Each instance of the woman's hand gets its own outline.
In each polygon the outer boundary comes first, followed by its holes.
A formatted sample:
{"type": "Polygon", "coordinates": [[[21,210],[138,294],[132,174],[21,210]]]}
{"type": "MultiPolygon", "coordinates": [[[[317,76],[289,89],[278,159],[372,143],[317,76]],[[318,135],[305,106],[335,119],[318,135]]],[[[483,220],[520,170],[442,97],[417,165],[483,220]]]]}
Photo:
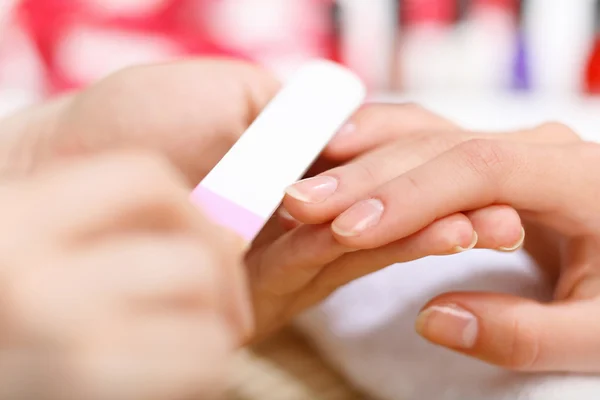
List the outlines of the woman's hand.
{"type": "Polygon", "coordinates": [[[32,178],[4,184],[0,189],[0,283],[3,287],[0,302],[0,397],[8,399],[64,399],[133,400],[209,398],[222,391],[229,361],[239,341],[251,330],[251,317],[241,269],[242,245],[235,237],[214,226],[191,205],[184,178],[161,158],[143,154],[120,154],[94,157],[82,162],[71,163],[67,169],[53,168],[32,178]]]}
{"type": "Polygon", "coordinates": [[[521,221],[515,210],[507,206],[495,206],[473,213],[457,213],[433,222],[410,234],[388,240],[351,242],[333,234],[329,223],[368,190],[401,172],[420,164],[437,153],[467,138],[468,134],[448,121],[416,105],[369,105],[357,112],[330,144],[323,155],[329,159],[337,160],[341,166],[320,174],[315,168],[310,175],[317,174],[317,178],[309,179],[291,187],[288,192],[298,197],[287,196],[284,203],[295,219],[284,209],[279,210],[279,224],[275,220],[262,232],[247,257],[250,270],[258,332],[261,336],[284,323],[301,311],[321,301],[338,288],[353,280],[397,262],[405,262],[432,255],[445,255],[465,251],[475,246],[508,251],[516,250],[522,241],[521,221]],[[348,179],[334,179],[337,172],[345,174],[348,179]]]}
{"type": "Polygon", "coordinates": [[[459,218],[469,223],[478,237],[477,247],[509,251],[519,248],[524,238],[521,222],[526,226],[529,238],[527,248],[557,282],[554,301],[546,304],[503,294],[487,293],[448,293],[431,300],[424,308],[417,321],[417,328],[423,336],[433,342],[498,365],[519,370],[600,372],[600,326],[593,317],[600,309],[600,226],[598,222],[600,181],[595,171],[600,168],[600,146],[583,142],[566,126],[552,123],[520,132],[489,134],[454,130],[438,132],[428,131],[400,138],[393,144],[373,151],[344,166],[322,173],[320,180],[336,181],[336,189],[319,202],[310,201],[312,194],[325,192],[312,180],[299,183],[291,188],[285,202],[286,210],[298,220],[308,223],[326,223],[340,243],[351,248],[375,248],[423,234],[436,225],[451,218],[459,218]],[[493,216],[503,211],[501,219],[493,216]]]}

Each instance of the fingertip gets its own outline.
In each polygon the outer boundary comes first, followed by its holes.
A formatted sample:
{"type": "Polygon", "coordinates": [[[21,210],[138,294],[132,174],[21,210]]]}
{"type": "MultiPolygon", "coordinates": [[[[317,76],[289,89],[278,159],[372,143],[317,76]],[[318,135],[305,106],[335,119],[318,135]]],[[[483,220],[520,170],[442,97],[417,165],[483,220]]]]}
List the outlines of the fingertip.
{"type": "Polygon", "coordinates": [[[421,311],[417,317],[415,324],[415,329],[422,337],[431,342],[449,348],[461,350],[467,350],[472,349],[476,342],[478,337],[479,327],[478,319],[473,313],[454,303],[440,303],[431,305],[421,311]]]}
{"type": "Polygon", "coordinates": [[[468,218],[463,213],[458,213],[453,215],[443,218],[435,222],[426,229],[430,230],[432,236],[430,240],[433,243],[438,243],[437,247],[441,249],[449,249],[448,254],[465,252],[474,248],[478,241],[478,235],[468,218]]]}
{"type": "Polygon", "coordinates": [[[500,205],[494,205],[470,212],[466,214],[472,222],[474,228],[479,234],[478,248],[483,248],[506,252],[510,252],[515,251],[522,247],[525,237],[525,233],[520,216],[516,210],[510,206],[500,205]]]}
{"type": "MultiPolygon", "coordinates": [[[[357,209],[352,210],[352,213],[363,213],[363,218],[353,226],[340,224],[335,222],[330,226],[337,241],[347,247],[358,249],[369,249],[381,247],[394,242],[400,241],[405,245],[410,244],[414,254],[419,254],[423,257],[431,255],[445,255],[454,254],[470,250],[475,247],[478,240],[478,236],[469,219],[462,213],[454,214],[436,221],[419,231],[405,236],[390,237],[387,230],[383,232],[373,232],[369,231],[369,225],[375,224],[378,217],[376,212],[369,213],[368,211],[380,211],[380,205],[372,199],[365,202],[357,209]],[[364,228],[367,231],[361,232],[364,228]]],[[[344,223],[348,222],[347,218],[344,223]]]]}
{"type": "Polygon", "coordinates": [[[469,292],[445,293],[431,300],[418,315],[415,327],[420,335],[430,342],[504,368],[522,371],[541,371],[550,369],[552,361],[548,350],[554,348],[560,340],[552,342],[552,335],[548,335],[544,326],[556,324],[556,320],[548,319],[553,317],[552,308],[529,299],[501,293],[469,292]]]}
{"type": "Polygon", "coordinates": [[[283,200],[281,209],[285,209],[286,215],[281,217],[287,219],[291,218],[301,224],[318,224],[327,222],[323,215],[323,213],[320,206],[303,202],[294,197],[290,196],[289,193],[286,193],[283,200]]]}
{"type": "Polygon", "coordinates": [[[427,249],[427,255],[447,255],[465,252],[474,248],[478,240],[478,234],[474,229],[469,219],[463,213],[457,213],[436,221],[413,236],[427,249]]]}
{"type": "MultiPolygon", "coordinates": [[[[522,227],[521,226],[519,235],[516,240],[512,239],[509,242],[507,239],[506,243],[513,243],[511,244],[498,247],[498,250],[504,252],[512,252],[517,250],[521,248],[524,244],[526,233],[524,227],[522,227]]],[[[513,236],[515,235],[510,235],[513,236]]]]}
{"type": "Polygon", "coordinates": [[[362,248],[364,249],[377,247],[389,243],[394,240],[383,240],[378,233],[377,226],[383,215],[385,210],[385,206],[381,200],[374,198],[370,198],[358,202],[347,209],[334,220],[331,225],[331,230],[333,234],[340,243],[355,248],[362,248]]]}
{"type": "Polygon", "coordinates": [[[277,212],[277,216],[281,226],[284,230],[288,231],[293,229],[301,225],[301,222],[295,218],[287,211],[285,207],[281,206],[277,212]]]}

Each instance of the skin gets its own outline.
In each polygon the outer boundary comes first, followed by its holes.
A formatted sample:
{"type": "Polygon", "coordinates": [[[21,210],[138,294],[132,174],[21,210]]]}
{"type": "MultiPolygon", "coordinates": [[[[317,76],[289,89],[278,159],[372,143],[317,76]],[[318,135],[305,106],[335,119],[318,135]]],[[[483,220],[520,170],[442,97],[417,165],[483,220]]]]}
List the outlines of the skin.
{"type": "MultiPolygon", "coordinates": [[[[556,283],[554,300],[546,304],[505,294],[468,292],[442,294],[425,305],[415,324],[419,333],[432,342],[503,367],[525,371],[549,371],[600,372],[600,326],[595,317],[600,307],[600,230],[597,216],[599,212],[597,199],[600,186],[596,172],[600,165],[600,145],[581,141],[575,133],[562,124],[552,123],[516,132],[484,133],[452,128],[437,129],[437,117],[424,113],[420,132],[407,131],[393,142],[374,149],[349,163],[320,174],[337,180],[337,189],[326,198],[316,202],[307,201],[314,193],[314,180],[301,182],[291,187],[284,202],[286,210],[300,223],[325,224],[339,243],[349,247],[380,248],[454,216],[469,220],[479,237],[478,247],[514,250],[523,244],[522,222],[528,237],[526,248],[556,283]],[[511,220],[508,213],[495,224],[481,224],[482,217],[497,210],[514,211],[511,220]],[[368,224],[356,224],[357,219],[370,217],[368,224]]],[[[402,114],[402,106],[388,106],[365,109],[353,118],[353,140],[347,138],[347,147],[363,146],[371,129],[383,129],[390,132],[404,130],[402,120],[391,116],[402,114]]]]}
{"type": "MultiPolygon", "coordinates": [[[[6,179],[28,177],[50,166],[117,150],[137,149],[155,153],[163,157],[182,174],[190,191],[226,152],[279,89],[280,83],[267,71],[246,63],[219,59],[202,59],[180,63],[135,67],[117,73],[79,93],[75,93],[17,114],[1,123],[5,133],[0,139],[0,175],[6,179]]],[[[324,299],[336,289],[354,279],[396,262],[411,260],[432,254],[450,254],[468,249],[473,241],[473,227],[469,220],[457,215],[436,223],[420,232],[377,249],[341,244],[324,226],[306,225],[299,226],[292,220],[273,218],[246,254],[245,273],[252,303],[254,320],[253,329],[240,333],[240,344],[263,339],[305,309],[324,299]]],[[[392,141],[406,132],[374,128],[369,142],[356,143],[351,135],[340,134],[328,147],[310,171],[311,175],[351,160],[368,150],[392,141]]],[[[426,111],[406,106],[398,117],[405,119],[404,130],[417,132],[433,124],[440,129],[454,127],[451,123],[426,111]]],[[[507,209],[481,215],[480,224],[493,224],[506,213],[509,218],[516,218],[514,211],[507,209]]]]}
{"type": "Polygon", "coordinates": [[[14,399],[175,399],[212,398],[222,391],[228,365],[241,333],[249,330],[251,317],[240,271],[242,260],[239,240],[211,223],[190,204],[184,178],[163,159],[154,155],[127,152],[93,157],[71,163],[68,168],[52,167],[32,178],[4,182],[0,194],[0,216],[4,233],[0,245],[0,280],[3,288],[0,302],[2,333],[0,337],[0,397],[14,399]]]}
{"type": "MultiPolygon", "coordinates": [[[[55,263],[32,269],[30,280],[38,283],[65,264],[75,265],[66,275],[46,287],[40,296],[31,296],[38,291],[17,290],[15,300],[5,306],[19,320],[33,311],[12,306],[23,302],[38,309],[40,321],[61,321],[60,329],[45,324],[20,326],[19,336],[50,337],[57,342],[73,339],[83,347],[56,353],[60,359],[66,354],[83,361],[68,365],[66,379],[52,377],[47,382],[79,381],[81,398],[119,399],[184,398],[208,387],[219,388],[217,376],[236,346],[264,338],[311,305],[317,304],[340,286],[392,263],[464,251],[474,246],[494,248],[513,246],[521,231],[521,219],[513,208],[505,206],[486,207],[472,213],[455,212],[438,219],[410,225],[414,231],[374,247],[375,241],[345,240],[334,233],[323,214],[307,212],[308,223],[300,223],[302,216],[286,198],[286,207],[296,218],[274,217],[241,260],[242,244],[229,233],[223,233],[187,203],[187,195],[224,154],[277,91],[280,84],[267,72],[249,64],[217,59],[203,59],[188,62],[131,68],[109,77],[87,89],[29,109],[0,122],[0,176],[7,185],[32,185],[28,202],[14,196],[1,208],[8,211],[20,204],[29,204],[28,210],[14,214],[12,225],[7,225],[3,238],[11,238],[13,226],[37,226],[40,219],[49,218],[46,236],[13,257],[15,265],[36,265],[42,262],[28,258],[33,254],[43,254],[42,244],[58,242],[54,235],[78,224],[88,223],[87,231],[96,232],[102,224],[115,223],[110,246],[91,246],[89,258],[64,250],[55,263]],[[134,268],[139,262],[128,259],[130,253],[116,248],[134,215],[140,230],[156,230],[155,224],[165,224],[164,243],[145,244],[142,252],[132,243],[133,252],[151,263],[169,259],[169,269],[195,265],[199,268],[172,276],[185,283],[186,273],[194,273],[206,281],[196,295],[212,290],[219,293],[201,304],[216,321],[199,323],[193,335],[183,337],[181,332],[160,332],[162,319],[148,329],[149,341],[134,341],[141,334],[131,327],[146,311],[123,314],[111,307],[114,298],[95,289],[103,265],[87,266],[97,259],[126,271],[127,282],[109,281],[107,285],[123,291],[119,295],[136,297],[136,281],[146,282],[147,272],[134,268]],[[170,249],[172,219],[198,221],[198,229],[205,232],[192,248],[170,249]],[[87,304],[106,307],[106,314],[47,301],[68,293],[81,294],[87,304]],[[170,349],[170,343],[178,343],[177,351],[167,353],[182,368],[165,371],[149,368],[164,356],[159,349],[170,349]],[[131,354],[126,362],[146,353],[123,374],[107,375],[112,363],[125,362],[117,354],[131,354]],[[69,187],[54,208],[48,209],[44,203],[53,187],[69,187]],[[121,151],[149,153],[142,160],[114,161],[108,158],[121,151]],[[175,212],[155,203],[172,192],[179,193],[175,212]],[[108,324],[116,336],[99,337],[85,327],[108,324]],[[224,268],[199,257],[227,258],[228,254],[238,261],[223,261],[232,267],[224,268]],[[99,201],[80,188],[94,181],[99,201]],[[207,349],[216,351],[214,356],[197,356],[207,349]],[[123,218],[110,215],[124,207],[123,218]],[[99,156],[95,169],[85,166],[99,156]],[[224,242],[213,246],[212,236],[224,242]],[[36,222],[24,218],[29,214],[36,216],[36,222]],[[120,385],[105,385],[107,378],[120,385]],[[112,393],[102,392],[107,387],[116,388],[112,393]],[[78,288],[85,280],[87,291],[78,288]],[[46,192],[33,190],[39,184],[46,192]],[[499,227],[498,221],[513,221],[499,227]],[[58,181],[60,174],[71,178],[58,181]],[[72,171],[92,171],[78,175],[72,171]],[[79,317],[90,323],[81,325],[79,317]]],[[[458,126],[415,106],[405,105],[374,112],[370,106],[356,114],[354,121],[362,121],[356,134],[371,126],[368,137],[341,131],[313,167],[309,176],[346,164],[347,168],[370,154],[425,131],[460,132],[458,126]],[[394,115],[393,121],[387,121],[384,115],[394,115]]],[[[190,313],[187,302],[167,300],[164,307],[154,300],[156,307],[167,308],[175,315],[190,313]]],[[[30,355],[45,347],[35,342],[23,344],[30,355]]],[[[192,296],[187,286],[173,294],[176,298],[192,296]]]]}

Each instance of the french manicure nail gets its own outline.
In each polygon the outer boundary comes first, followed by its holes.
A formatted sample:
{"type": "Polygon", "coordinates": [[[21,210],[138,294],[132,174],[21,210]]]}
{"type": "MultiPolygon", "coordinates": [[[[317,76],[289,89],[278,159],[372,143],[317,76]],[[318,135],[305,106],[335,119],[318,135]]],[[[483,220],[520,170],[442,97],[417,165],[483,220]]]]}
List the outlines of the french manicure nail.
{"type": "Polygon", "coordinates": [[[523,227],[521,229],[521,234],[519,240],[513,246],[503,247],[499,247],[498,250],[501,251],[506,252],[510,252],[514,251],[518,249],[523,245],[525,238],[525,231],[523,227]]]}
{"type": "Polygon", "coordinates": [[[374,199],[369,199],[356,203],[335,219],[335,220],[332,224],[332,230],[338,235],[347,237],[356,236],[378,224],[384,211],[384,205],[380,200],[374,199]]]}
{"type": "Polygon", "coordinates": [[[335,178],[328,176],[317,176],[302,180],[290,186],[286,189],[286,193],[290,196],[305,203],[319,203],[324,201],[332,195],[337,190],[338,182],[335,178]]]}
{"type": "Polygon", "coordinates": [[[284,219],[290,221],[296,221],[296,220],[284,207],[280,207],[278,211],[279,216],[284,219]]]}
{"type": "Polygon", "coordinates": [[[462,246],[458,245],[454,247],[455,252],[458,253],[464,252],[472,249],[475,247],[478,241],[478,235],[474,230],[472,240],[468,247],[464,248],[462,246]]]}
{"type": "Polygon", "coordinates": [[[417,318],[415,325],[417,332],[428,340],[446,347],[464,349],[470,349],[475,345],[478,333],[478,323],[477,319],[473,314],[454,304],[446,305],[434,305],[422,311],[417,318]]]}

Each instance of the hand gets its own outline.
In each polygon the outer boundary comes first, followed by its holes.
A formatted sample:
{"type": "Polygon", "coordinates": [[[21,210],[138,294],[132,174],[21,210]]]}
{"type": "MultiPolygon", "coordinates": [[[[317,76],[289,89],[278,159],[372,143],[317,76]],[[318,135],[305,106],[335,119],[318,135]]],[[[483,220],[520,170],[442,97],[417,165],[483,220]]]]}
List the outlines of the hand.
{"type": "Polygon", "coordinates": [[[251,64],[215,59],[204,59],[170,64],[134,67],[116,73],[85,90],[21,112],[3,122],[0,146],[0,176],[24,175],[58,161],[108,151],[133,148],[161,153],[182,173],[190,186],[195,186],[235,142],[279,88],[279,83],[270,73],[251,64]]]}
{"type": "Polygon", "coordinates": [[[241,274],[241,243],[233,236],[212,225],[190,204],[184,179],[161,159],[154,156],[123,154],[98,157],[70,165],[68,169],[54,169],[34,178],[7,184],[0,190],[0,215],[2,234],[0,242],[0,281],[3,287],[0,302],[2,334],[0,338],[0,397],[9,399],[87,399],[134,400],[208,398],[223,388],[226,367],[239,340],[250,328],[251,319],[241,274]]]}
{"type": "Polygon", "coordinates": [[[498,365],[519,370],[600,372],[599,327],[592,316],[600,310],[600,245],[600,228],[596,220],[599,211],[596,199],[600,183],[593,171],[599,168],[600,150],[599,145],[583,142],[568,127],[552,123],[528,130],[494,135],[464,131],[426,132],[406,136],[395,143],[321,175],[336,180],[338,189],[320,202],[310,202],[312,194],[324,192],[314,189],[315,180],[299,183],[291,189],[284,203],[288,212],[300,221],[314,223],[333,221],[330,227],[338,242],[353,248],[384,246],[388,243],[424,234],[433,226],[456,216],[467,219],[478,236],[477,247],[513,251],[523,243],[524,232],[521,228],[520,218],[527,228],[533,254],[550,275],[558,277],[554,301],[546,304],[503,294],[483,293],[448,293],[431,300],[424,308],[417,321],[417,328],[423,336],[433,342],[498,365]],[[505,212],[502,218],[494,218],[494,213],[505,212]]]}
{"type": "MultiPolygon", "coordinates": [[[[113,75],[84,91],[20,113],[3,122],[0,146],[0,176],[19,176],[45,169],[49,165],[107,151],[130,148],[159,151],[184,175],[190,189],[198,183],[235,141],[278,89],[279,85],[270,74],[254,66],[238,62],[206,59],[174,64],[132,68],[113,75]]],[[[247,256],[250,288],[254,302],[256,337],[262,337],[288,321],[300,311],[324,298],[340,285],[390,263],[415,258],[445,246],[450,235],[466,231],[458,220],[430,231],[433,237],[421,242],[421,247],[414,247],[412,242],[388,247],[386,253],[359,252],[347,254],[351,249],[338,245],[327,230],[304,241],[303,232],[310,232],[315,228],[308,226],[285,225],[285,230],[275,221],[266,228],[247,256]]],[[[326,150],[311,173],[318,172],[347,161],[364,151],[392,140],[398,135],[393,129],[384,129],[390,112],[397,116],[396,124],[402,123],[400,134],[425,128],[449,129],[454,126],[444,119],[412,106],[393,106],[384,112],[360,112],[356,118],[374,122],[367,142],[355,142],[353,134],[341,134],[326,150]]],[[[472,234],[467,225],[468,242],[472,234]]]]}

